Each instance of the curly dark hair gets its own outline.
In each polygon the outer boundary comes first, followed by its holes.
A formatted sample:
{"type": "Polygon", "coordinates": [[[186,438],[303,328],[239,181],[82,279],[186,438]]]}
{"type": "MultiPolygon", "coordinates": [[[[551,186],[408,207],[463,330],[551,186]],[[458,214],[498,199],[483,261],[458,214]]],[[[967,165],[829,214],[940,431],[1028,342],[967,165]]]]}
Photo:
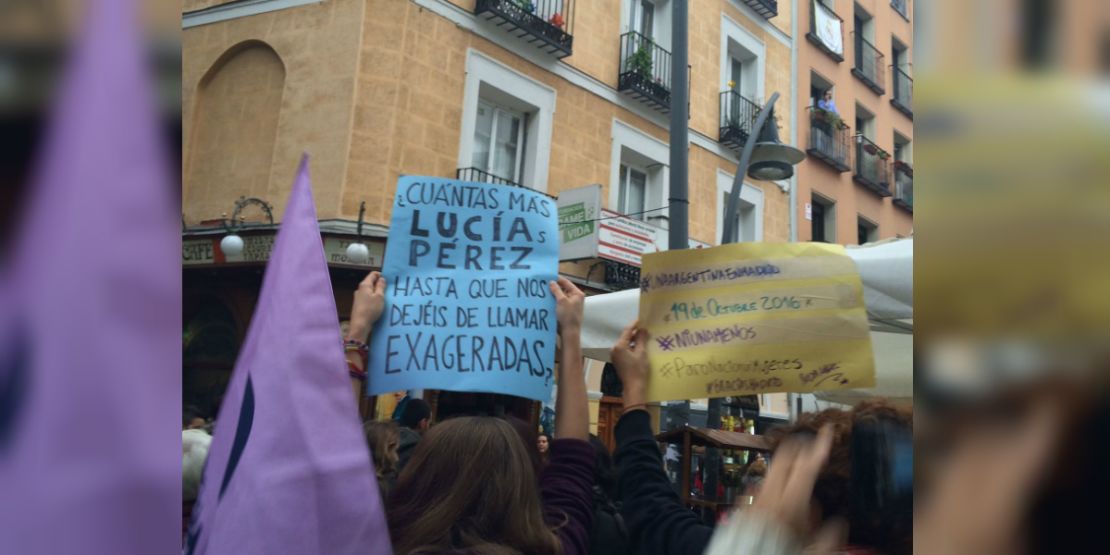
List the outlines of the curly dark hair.
{"type": "Polygon", "coordinates": [[[859,446],[853,447],[853,430],[870,430],[878,426],[911,434],[913,429],[912,410],[881,400],[863,402],[851,410],[831,409],[801,415],[796,423],[774,428],[766,435],[775,449],[787,437],[800,434],[815,435],[826,423],[832,426],[834,438],[828,462],[819,475],[814,488],[814,498],[820,505],[824,518],[836,516],[846,519],[849,524],[849,542],[854,545],[866,546],[892,555],[912,552],[912,491],[907,505],[878,514],[873,511],[861,511],[861,498],[876,488],[876,484],[860,484],[861,476],[868,481],[874,480],[874,473],[879,464],[874,450],[863,449],[862,456],[871,460],[857,462],[855,469],[853,459],[862,455],[859,446]]]}

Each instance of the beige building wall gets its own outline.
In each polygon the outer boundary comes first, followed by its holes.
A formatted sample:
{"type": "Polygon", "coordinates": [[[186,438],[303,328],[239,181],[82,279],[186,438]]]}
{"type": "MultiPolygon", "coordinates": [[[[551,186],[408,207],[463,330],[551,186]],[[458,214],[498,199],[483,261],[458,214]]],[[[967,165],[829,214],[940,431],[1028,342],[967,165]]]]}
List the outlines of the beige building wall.
{"type": "MultiPolygon", "coordinates": [[[[834,11],[842,18],[844,61],[838,62],[805,38],[812,16],[810,0],[802,0],[799,4],[798,95],[799,147],[804,150],[810,138],[809,116],[811,72],[834,84],[834,100],[843,121],[851,126],[851,133],[856,134],[857,103],[875,116],[875,131],[872,139],[879,147],[894,155],[894,131],[911,140],[912,154],[913,120],[893,107],[890,101],[894,94],[891,45],[893,36],[907,47],[909,61],[913,59],[912,23],[897,13],[888,0],[833,0],[834,11]],[[874,45],[884,56],[884,93],[879,96],[851,72],[855,64],[853,12],[856,3],[874,18],[874,45]]],[[[814,192],[835,202],[836,235],[834,242],[845,244],[858,244],[857,222],[859,215],[877,224],[879,238],[909,237],[913,229],[912,213],[894,205],[892,196],[884,198],[853,181],[854,168],[841,174],[823,162],[810,157],[799,166],[797,173],[798,201],[798,241],[807,241],[812,239],[811,222],[806,220],[804,211],[814,192]]],[[[891,192],[895,186],[891,173],[891,192]]],[[[910,1],[909,14],[914,9],[910,1]]],[[[906,70],[912,78],[914,72],[906,70]]]]}
{"type": "Polygon", "coordinates": [[[241,194],[254,194],[271,203],[279,221],[302,153],[309,152],[317,211],[321,219],[340,217],[340,195],[347,164],[365,2],[361,0],[329,0],[318,3],[188,28],[182,33],[183,209],[187,223],[192,224],[231,212],[235,201],[241,194]],[[271,114],[271,97],[258,98],[258,90],[273,91],[272,72],[264,74],[249,68],[249,61],[224,66],[220,63],[247,45],[258,51],[271,49],[284,69],[284,82],[280,88],[280,111],[271,114]],[[250,164],[234,163],[241,151],[261,151],[260,141],[273,144],[270,165],[260,175],[255,156],[243,156],[250,164]],[[219,126],[218,151],[202,135],[213,122],[219,126]],[[276,134],[271,138],[257,120],[276,117],[276,134]],[[220,91],[209,91],[206,85],[228,81],[220,91]],[[224,69],[232,72],[223,78],[219,75],[224,69]]]}
{"type": "MultiPolygon", "coordinates": [[[[559,75],[555,68],[566,66],[616,93],[620,35],[624,30],[621,0],[578,0],[574,25],[574,54],[559,62],[552,58],[536,63],[517,52],[528,47],[505,32],[484,38],[422,4],[457,9],[445,0],[326,0],[316,3],[187,28],[184,32],[183,109],[185,136],[184,212],[189,223],[220,217],[242,193],[260,196],[281,210],[302,150],[312,154],[312,178],[320,218],[356,219],[360,202],[366,201],[368,221],[388,225],[396,181],[401,173],[453,177],[458,164],[468,49],[472,49],[555,91],[556,102],[549,148],[548,194],[596,182],[604,185],[603,202],[608,204],[612,164],[612,121],[616,119],[666,143],[668,118],[621,94],[617,103],[559,75]],[[209,83],[220,83],[220,61],[250,40],[273,50],[285,70],[268,175],[258,169],[267,136],[259,112],[271,110],[275,79],[253,86],[250,72],[243,72],[217,95],[209,92],[209,83]],[[267,90],[268,105],[253,96],[260,86],[267,90]],[[236,149],[253,152],[240,164],[236,149]],[[208,111],[210,96],[221,112],[208,111]]],[[[721,74],[721,14],[753,34],[765,46],[764,92],[779,91],[780,136],[790,137],[790,83],[789,2],[779,2],[779,15],[769,22],[737,8],[733,0],[693,2],[690,9],[691,134],[703,137],[690,146],[690,236],[696,240],[717,243],[718,170],[734,173],[738,155],[717,144],[721,74]]],[[[789,195],[776,184],[748,181],[764,192],[763,239],[783,242],[789,238],[789,195]]],[[[222,2],[186,1],[186,12],[222,2]]],[[[474,0],[451,0],[456,7],[471,11],[474,0]]]]}

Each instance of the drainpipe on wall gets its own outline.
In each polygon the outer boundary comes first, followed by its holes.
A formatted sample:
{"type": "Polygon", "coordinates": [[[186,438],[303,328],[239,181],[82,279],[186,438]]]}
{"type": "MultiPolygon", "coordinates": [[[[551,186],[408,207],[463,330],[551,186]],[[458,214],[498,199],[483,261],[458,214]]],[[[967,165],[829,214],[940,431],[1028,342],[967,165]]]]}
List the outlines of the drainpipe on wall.
{"type": "MultiPolygon", "coordinates": [[[[798,147],[798,79],[798,50],[799,46],[798,33],[798,0],[791,0],[791,41],[790,118],[791,127],[790,136],[790,144],[798,147]]],[[[790,179],[789,204],[789,242],[796,242],[798,238],[798,223],[797,219],[798,207],[797,189],[798,181],[797,171],[790,179]]]]}

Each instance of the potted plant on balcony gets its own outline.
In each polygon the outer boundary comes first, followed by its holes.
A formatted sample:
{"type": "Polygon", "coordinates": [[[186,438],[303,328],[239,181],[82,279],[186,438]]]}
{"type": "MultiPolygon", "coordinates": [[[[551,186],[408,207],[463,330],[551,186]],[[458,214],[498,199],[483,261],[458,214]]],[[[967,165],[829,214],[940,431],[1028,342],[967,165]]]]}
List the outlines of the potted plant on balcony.
{"type": "Polygon", "coordinates": [[[907,162],[900,160],[894,160],[894,167],[896,171],[899,171],[907,175],[913,177],[912,168],[907,162]]]}
{"type": "Polygon", "coordinates": [[[872,155],[876,155],[880,152],[875,145],[863,139],[861,134],[862,149],[868,154],[872,155]]]}
{"type": "Polygon", "coordinates": [[[565,20],[560,12],[555,12],[549,19],[549,23],[553,26],[561,30],[565,28],[565,20]]]}
{"type": "Polygon", "coordinates": [[[641,79],[650,83],[653,66],[653,62],[650,53],[645,45],[641,45],[639,49],[628,59],[628,69],[641,79]]]}
{"type": "Polygon", "coordinates": [[[812,109],[813,113],[813,117],[819,121],[825,122],[837,129],[843,129],[847,127],[846,125],[837,113],[814,106],[812,109]]]}
{"type": "Polygon", "coordinates": [[[881,150],[879,151],[878,152],[878,157],[882,160],[886,161],[889,157],[889,153],[885,151],[881,150]]]}

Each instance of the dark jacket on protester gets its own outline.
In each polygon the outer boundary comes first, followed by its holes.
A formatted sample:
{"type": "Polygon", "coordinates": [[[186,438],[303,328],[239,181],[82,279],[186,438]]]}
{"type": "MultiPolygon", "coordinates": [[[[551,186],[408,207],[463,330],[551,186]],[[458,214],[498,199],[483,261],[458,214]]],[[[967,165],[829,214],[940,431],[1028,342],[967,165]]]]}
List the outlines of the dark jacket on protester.
{"type": "Polygon", "coordinates": [[[550,442],[548,463],[541,472],[540,485],[545,522],[553,528],[563,548],[564,555],[585,555],[589,553],[590,538],[593,525],[593,492],[595,456],[594,448],[586,441],[575,439],[556,439],[550,442]]]}
{"type": "Polygon", "coordinates": [[[590,555],[624,555],[629,553],[629,535],[623,517],[620,513],[620,505],[606,494],[600,486],[594,485],[593,490],[594,513],[593,528],[590,540],[590,555]]]}
{"type": "Polygon", "coordinates": [[[398,457],[398,461],[394,477],[399,476],[401,472],[407,463],[420,440],[422,436],[417,432],[407,427],[401,426],[399,429],[399,439],[397,451],[398,457]]]}
{"type": "MultiPolygon", "coordinates": [[[[550,444],[550,461],[540,474],[540,487],[544,520],[554,532],[562,547],[563,555],[588,555],[593,518],[594,449],[588,442],[575,439],[555,439],[550,444]]],[[[448,552],[437,552],[436,555],[471,555],[470,551],[460,550],[448,552]]]]}
{"type": "Polygon", "coordinates": [[[621,510],[630,534],[631,552],[646,555],[701,555],[707,546],[714,529],[704,524],[700,517],[683,505],[663,469],[663,461],[652,432],[649,412],[642,410],[634,410],[622,415],[616,427],[617,448],[615,457],[619,474],[618,479],[622,505],[621,510]]]}

